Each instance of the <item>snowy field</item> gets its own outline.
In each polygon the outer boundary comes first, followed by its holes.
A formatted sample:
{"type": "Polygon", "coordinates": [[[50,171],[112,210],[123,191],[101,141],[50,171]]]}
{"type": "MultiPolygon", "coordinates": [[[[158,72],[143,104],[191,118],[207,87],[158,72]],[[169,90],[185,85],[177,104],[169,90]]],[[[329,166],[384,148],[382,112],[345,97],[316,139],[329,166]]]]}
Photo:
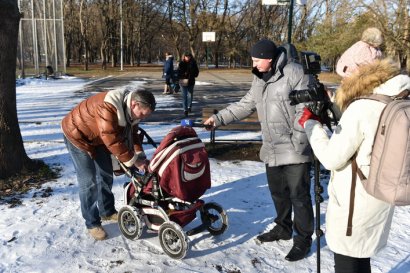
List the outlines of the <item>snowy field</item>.
{"type": "MultiPolygon", "coordinates": [[[[173,272],[177,273],[192,272],[204,273],[209,272],[243,273],[262,272],[316,272],[316,240],[315,236],[311,252],[306,259],[296,262],[287,262],[284,258],[292,246],[292,241],[283,241],[258,245],[253,241],[256,235],[273,227],[275,211],[266,182],[264,166],[261,162],[245,161],[219,161],[211,159],[212,188],[202,197],[206,202],[214,201],[222,205],[229,217],[229,229],[221,236],[212,236],[206,231],[189,237],[189,250],[184,260],[173,260],[163,253],[156,234],[144,232],[139,240],[133,241],[125,239],[121,234],[116,222],[102,223],[110,238],[103,241],[96,241],[89,236],[81,216],[77,184],[74,169],[63,143],[60,122],[64,115],[74,106],[92,93],[80,92],[88,82],[75,78],[65,78],[60,80],[26,80],[17,87],[17,103],[20,126],[26,150],[31,158],[41,159],[51,166],[61,167],[61,177],[55,181],[44,184],[41,189],[34,189],[21,197],[22,205],[10,208],[8,204],[0,202],[0,272],[82,272],[173,272]],[[52,193],[43,195],[46,191],[52,193]]],[[[388,245],[384,250],[372,259],[372,273],[410,273],[410,207],[397,207],[395,213],[388,245]]],[[[168,131],[178,124],[162,124],[142,123],[141,127],[156,141],[160,141],[168,131]]],[[[326,239],[321,237],[321,272],[333,272],[333,255],[326,245],[326,239]]],[[[116,198],[116,208],[120,209],[123,203],[122,196],[122,184],[127,181],[127,177],[115,177],[113,191],[116,198]]],[[[321,224],[324,231],[324,213],[327,202],[325,181],[321,181],[325,189],[324,197],[326,201],[321,204],[321,224]]],[[[165,108],[167,103],[173,97],[157,95],[158,107],[165,108]]],[[[256,137],[254,133],[232,134],[227,132],[227,136],[247,139],[256,137]]],[[[204,141],[208,141],[209,133],[198,128],[197,132],[204,141]]],[[[154,152],[153,148],[147,145],[146,150],[149,157],[154,152]]],[[[131,83],[131,85],[144,85],[144,80],[131,83]]],[[[189,226],[198,224],[198,220],[194,220],[189,226]]]]}

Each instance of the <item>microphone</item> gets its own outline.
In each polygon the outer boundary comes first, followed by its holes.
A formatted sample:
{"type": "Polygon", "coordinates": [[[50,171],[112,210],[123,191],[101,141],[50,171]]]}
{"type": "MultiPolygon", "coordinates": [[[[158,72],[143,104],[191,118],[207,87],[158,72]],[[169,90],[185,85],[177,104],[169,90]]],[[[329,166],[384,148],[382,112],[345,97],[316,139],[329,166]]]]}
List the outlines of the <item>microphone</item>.
{"type": "Polygon", "coordinates": [[[206,129],[211,128],[213,127],[210,125],[205,125],[201,123],[195,122],[194,120],[188,119],[184,119],[182,120],[181,121],[181,126],[193,127],[208,128],[206,129]]]}

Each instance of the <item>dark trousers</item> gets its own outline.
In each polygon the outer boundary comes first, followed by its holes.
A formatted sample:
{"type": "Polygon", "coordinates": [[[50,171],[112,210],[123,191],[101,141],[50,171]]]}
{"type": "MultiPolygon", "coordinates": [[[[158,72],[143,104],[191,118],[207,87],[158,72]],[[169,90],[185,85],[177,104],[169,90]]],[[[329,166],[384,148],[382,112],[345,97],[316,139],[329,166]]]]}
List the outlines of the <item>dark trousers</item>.
{"type": "Polygon", "coordinates": [[[309,178],[310,163],[287,165],[273,167],[266,166],[267,178],[270,191],[276,210],[277,216],[274,222],[282,228],[291,235],[295,230],[294,242],[304,244],[310,246],[312,241],[311,237],[314,229],[314,221],[312,204],[310,192],[310,176],[309,178]],[[292,208],[294,213],[294,218],[292,222],[292,208]]]}
{"type": "Polygon", "coordinates": [[[371,273],[370,258],[357,258],[334,253],[335,269],[335,273],[371,273]]]}

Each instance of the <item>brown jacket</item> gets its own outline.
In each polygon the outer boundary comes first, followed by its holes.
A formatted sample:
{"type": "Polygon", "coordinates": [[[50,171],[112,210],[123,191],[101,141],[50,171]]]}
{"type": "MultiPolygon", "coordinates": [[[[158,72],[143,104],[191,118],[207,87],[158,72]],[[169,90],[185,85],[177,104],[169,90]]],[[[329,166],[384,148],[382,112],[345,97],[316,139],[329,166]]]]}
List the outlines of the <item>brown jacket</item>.
{"type": "Polygon", "coordinates": [[[62,121],[62,129],[65,136],[73,145],[89,154],[93,159],[95,156],[95,147],[103,145],[108,149],[108,151],[127,166],[130,168],[139,157],[144,156],[140,138],[137,133],[138,125],[139,120],[131,121],[130,94],[125,95],[123,91],[110,91],[100,93],[92,96],[80,103],[65,116],[62,121]],[[129,146],[128,140],[133,140],[129,146]],[[132,144],[134,148],[129,148],[132,144]]]}

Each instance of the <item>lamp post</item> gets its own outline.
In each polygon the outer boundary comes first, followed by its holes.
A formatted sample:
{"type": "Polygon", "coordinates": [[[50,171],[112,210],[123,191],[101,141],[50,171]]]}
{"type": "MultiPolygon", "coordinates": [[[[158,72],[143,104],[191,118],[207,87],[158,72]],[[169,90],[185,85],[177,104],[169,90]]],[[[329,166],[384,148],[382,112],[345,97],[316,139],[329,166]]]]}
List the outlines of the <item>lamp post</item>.
{"type": "Polygon", "coordinates": [[[289,44],[291,44],[292,34],[292,28],[293,12],[294,0],[290,0],[289,12],[288,27],[288,35],[287,40],[289,44]]]}
{"type": "MultiPolygon", "coordinates": [[[[289,3],[289,9],[288,28],[288,35],[287,39],[288,43],[291,43],[292,33],[292,27],[293,15],[294,1],[296,0],[262,0],[262,4],[265,5],[288,5],[289,3]]],[[[297,3],[299,5],[304,5],[306,4],[306,0],[298,0],[297,3]]]]}
{"type": "Polygon", "coordinates": [[[121,66],[120,70],[123,71],[123,22],[122,5],[122,0],[120,0],[120,62],[121,66]]]}

